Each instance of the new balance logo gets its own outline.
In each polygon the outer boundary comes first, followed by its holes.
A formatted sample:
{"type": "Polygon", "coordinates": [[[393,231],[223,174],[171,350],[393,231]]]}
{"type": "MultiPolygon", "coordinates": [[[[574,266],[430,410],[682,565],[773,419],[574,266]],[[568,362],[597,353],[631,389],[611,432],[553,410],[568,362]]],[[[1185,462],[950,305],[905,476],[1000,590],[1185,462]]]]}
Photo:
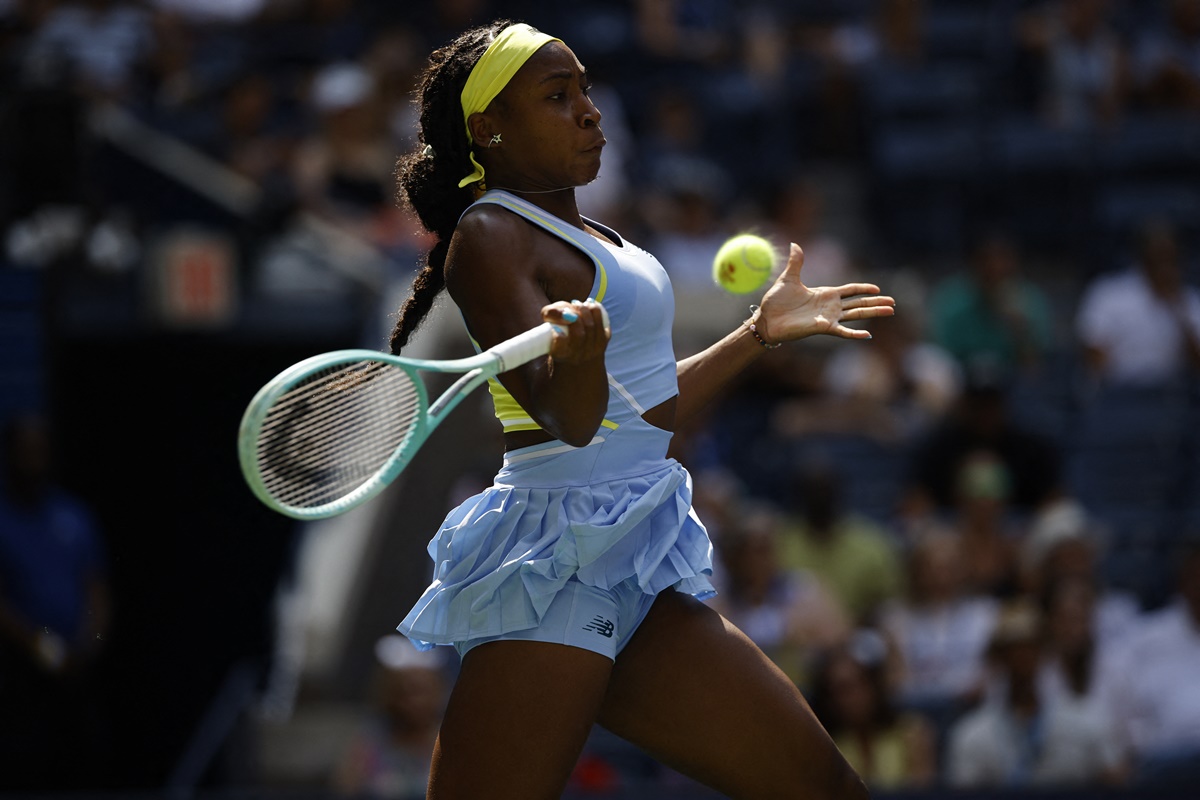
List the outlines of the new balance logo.
{"type": "Polygon", "coordinates": [[[605,619],[598,615],[582,629],[595,632],[607,638],[611,638],[614,632],[615,626],[611,620],[605,619]]]}

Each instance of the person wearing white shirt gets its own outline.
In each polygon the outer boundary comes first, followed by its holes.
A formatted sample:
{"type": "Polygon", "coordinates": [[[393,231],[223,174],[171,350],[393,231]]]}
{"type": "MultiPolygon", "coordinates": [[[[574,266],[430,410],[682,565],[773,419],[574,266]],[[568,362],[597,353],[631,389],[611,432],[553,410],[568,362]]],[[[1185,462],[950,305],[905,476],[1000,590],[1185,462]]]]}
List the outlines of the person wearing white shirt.
{"type": "Polygon", "coordinates": [[[1105,384],[1160,385],[1181,378],[1188,368],[1200,366],[1200,290],[1183,282],[1178,242],[1172,227],[1153,222],[1141,233],[1138,265],[1112,275],[1100,275],[1086,289],[1077,314],[1077,332],[1092,370],[1105,384]]]}
{"type": "Polygon", "coordinates": [[[1189,779],[1193,786],[1200,777],[1200,662],[1200,542],[1193,542],[1186,549],[1179,563],[1178,593],[1176,599],[1164,609],[1148,615],[1137,631],[1126,638],[1101,668],[1101,690],[1120,734],[1134,761],[1137,780],[1152,782],[1168,779],[1189,779]]]}
{"type": "Polygon", "coordinates": [[[899,669],[898,698],[903,705],[918,708],[934,716],[952,714],[976,701],[982,694],[985,681],[985,653],[997,611],[997,602],[991,598],[969,594],[964,583],[965,565],[962,539],[954,530],[934,527],[917,534],[909,555],[908,572],[909,590],[907,596],[888,602],[881,611],[881,626],[896,648],[899,669]]]}
{"type": "Polygon", "coordinates": [[[995,684],[983,705],[963,716],[948,731],[946,781],[955,788],[1081,786],[1115,782],[1120,776],[1120,751],[1109,720],[1097,707],[1059,695],[1046,695],[1040,688],[1038,680],[1044,653],[1042,618],[1030,600],[1018,600],[1004,606],[989,642],[989,660],[994,671],[995,684]]]}

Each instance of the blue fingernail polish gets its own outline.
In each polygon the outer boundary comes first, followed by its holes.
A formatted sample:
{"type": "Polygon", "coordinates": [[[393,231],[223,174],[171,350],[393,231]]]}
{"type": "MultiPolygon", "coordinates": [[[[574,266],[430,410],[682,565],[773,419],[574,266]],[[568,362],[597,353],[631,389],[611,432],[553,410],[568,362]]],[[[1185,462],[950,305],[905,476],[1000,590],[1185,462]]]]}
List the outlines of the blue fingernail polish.
{"type": "Polygon", "coordinates": [[[570,323],[572,323],[578,320],[578,314],[572,310],[567,309],[562,311],[561,315],[564,320],[570,323]]]}

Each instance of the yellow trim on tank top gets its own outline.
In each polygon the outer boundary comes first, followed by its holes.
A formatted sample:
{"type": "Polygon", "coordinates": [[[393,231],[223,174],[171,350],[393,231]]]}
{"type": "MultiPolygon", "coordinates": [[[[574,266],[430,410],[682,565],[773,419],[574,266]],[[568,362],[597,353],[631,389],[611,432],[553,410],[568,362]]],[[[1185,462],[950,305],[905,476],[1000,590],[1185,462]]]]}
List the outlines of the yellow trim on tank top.
{"type": "MultiPolygon", "coordinates": [[[[540,426],[536,423],[496,378],[489,378],[488,383],[489,392],[492,398],[496,416],[500,421],[505,432],[516,431],[541,430],[540,426]]],[[[601,423],[601,427],[615,430],[619,424],[605,418],[601,423]]]]}
{"type": "Polygon", "coordinates": [[[594,299],[598,302],[602,302],[605,296],[607,287],[607,273],[602,264],[598,259],[593,259],[596,265],[599,275],[599,285],[597,295],[594,299]]]}
{"type": "MultiPolygon", "coordinates": [[[[497,196],[493,202],[505,206],[513,208],[521,208],[522,212],[531,216],[536,216],[548,228],[554,231],[567,243],[571,243],[571,236],[563,230],[561,226],[555,224],[555,218],[543,214],[528,208],[518,206],[502,196],[497,196]]],[[[587,251],[583,251],[594,263],[598,273],[599,284],[596,296],[592,299],[602,303],[607,289],[607,273],[600,259],[587,251]]]]}

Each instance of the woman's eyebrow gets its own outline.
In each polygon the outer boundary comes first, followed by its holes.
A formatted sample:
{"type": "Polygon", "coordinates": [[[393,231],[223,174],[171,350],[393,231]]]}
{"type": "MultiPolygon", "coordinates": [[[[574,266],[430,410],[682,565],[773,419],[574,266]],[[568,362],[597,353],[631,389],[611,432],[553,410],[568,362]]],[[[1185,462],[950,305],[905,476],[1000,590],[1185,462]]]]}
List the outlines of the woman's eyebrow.
{"type": "MultiPolygon", "coordinates": [[[[574,71],[564,69],[548,74],[539,81],[539,85],[558,80],[569,80],[576,76],[574,71]]],[[[585,69],[579,74],[585,83],[588,79],[588,75],[585,69]]]]}

